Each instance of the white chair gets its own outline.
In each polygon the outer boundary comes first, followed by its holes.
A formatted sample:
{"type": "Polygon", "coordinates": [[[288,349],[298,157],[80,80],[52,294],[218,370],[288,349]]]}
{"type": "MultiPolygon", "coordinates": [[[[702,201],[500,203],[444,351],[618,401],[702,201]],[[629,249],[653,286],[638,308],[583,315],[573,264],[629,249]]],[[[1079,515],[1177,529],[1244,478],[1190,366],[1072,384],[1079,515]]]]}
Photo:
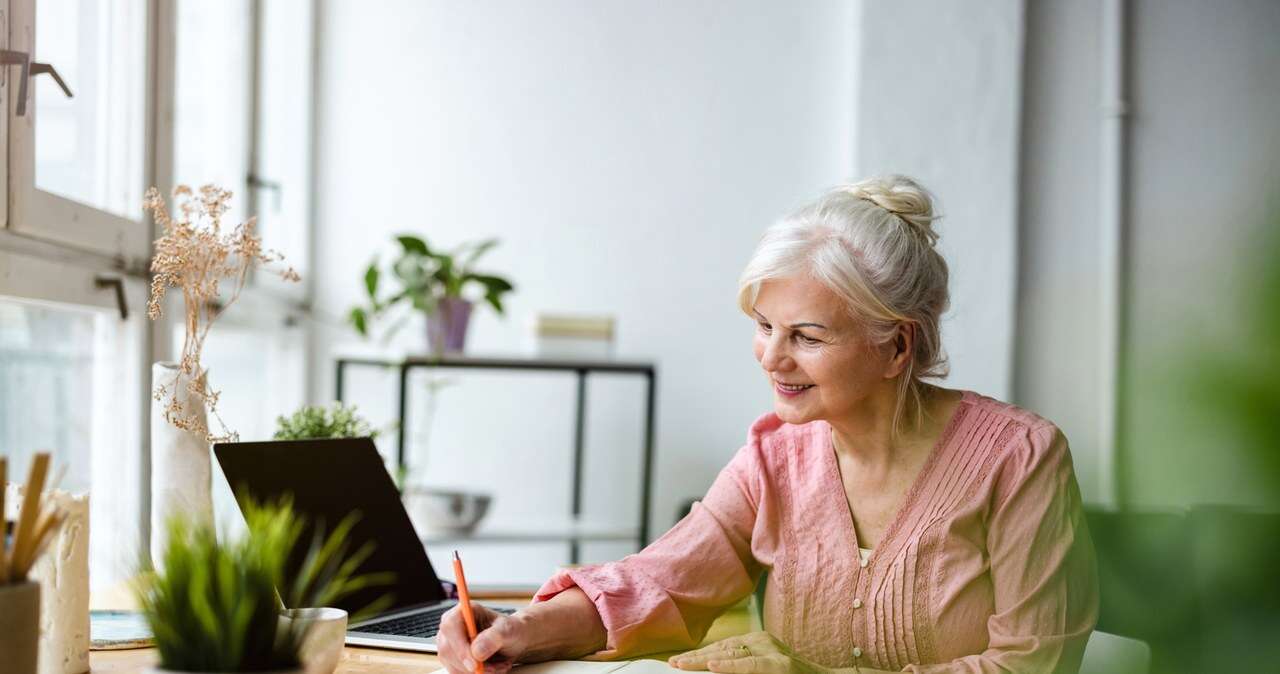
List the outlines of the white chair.
{"type": "Polygon", "coordinates": [[[1091,635],[1084,652],[1079,674],[1149,674],[1151,654],[1149,645],[1142,641],[1095,630],[1091,635]]]}

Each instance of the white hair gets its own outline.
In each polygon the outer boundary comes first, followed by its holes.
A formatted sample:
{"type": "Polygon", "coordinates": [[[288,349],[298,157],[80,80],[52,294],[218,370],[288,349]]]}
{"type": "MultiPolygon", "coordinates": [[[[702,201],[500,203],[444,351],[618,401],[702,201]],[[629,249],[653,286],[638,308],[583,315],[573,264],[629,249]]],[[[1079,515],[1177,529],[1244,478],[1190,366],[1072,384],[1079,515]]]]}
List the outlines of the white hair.
{"type": "Polygon", "coordinates": [[[912,400],[917,424],[922,420],[921,378],[941,378],[947,375],[947,362],[941,346],[940,317],[949,305],[948,265],[935,248],[938,236],[931,223],[935,220],[932,195],[912,178],[894,174],[873,177],[856,183],[840,185],[768,228],[739,281],[739,307],[751,316],[762,283],[766,280],[806,275],[818,280],[846,302],[853,317],[866,327],[873,344],[891,340],[900,324],[914,325],[914,348],[907,366],[900,376],[893,427],[896,434],[908,397],[912,400]]]}

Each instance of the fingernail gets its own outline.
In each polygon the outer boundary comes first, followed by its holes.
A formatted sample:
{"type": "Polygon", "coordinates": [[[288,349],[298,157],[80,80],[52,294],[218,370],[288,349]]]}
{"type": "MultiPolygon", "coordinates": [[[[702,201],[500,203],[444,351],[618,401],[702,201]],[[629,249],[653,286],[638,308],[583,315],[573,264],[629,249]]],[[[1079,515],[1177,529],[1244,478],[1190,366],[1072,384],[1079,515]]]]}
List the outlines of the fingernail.
{"type": "Polygon", "coordinates": [[[470,672],[474,671],[475,667],[474,661],[470,659],[466,659],[463,664],[465,669],[470,672]]]}

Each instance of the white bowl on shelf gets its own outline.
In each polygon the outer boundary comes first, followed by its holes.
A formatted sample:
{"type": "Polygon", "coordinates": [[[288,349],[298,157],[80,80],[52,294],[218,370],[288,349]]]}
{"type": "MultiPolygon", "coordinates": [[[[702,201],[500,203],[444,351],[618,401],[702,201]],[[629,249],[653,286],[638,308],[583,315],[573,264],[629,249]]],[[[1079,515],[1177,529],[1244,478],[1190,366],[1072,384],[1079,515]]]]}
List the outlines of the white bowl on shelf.
{"type": "Polygon", "coordinates": [[[489,494],[425,487],[408,487],[405,492],[405,505],[415,529],[422,536],[433,534],[467,535],[474,531],[486,514],[492,500],[489,494]]]}

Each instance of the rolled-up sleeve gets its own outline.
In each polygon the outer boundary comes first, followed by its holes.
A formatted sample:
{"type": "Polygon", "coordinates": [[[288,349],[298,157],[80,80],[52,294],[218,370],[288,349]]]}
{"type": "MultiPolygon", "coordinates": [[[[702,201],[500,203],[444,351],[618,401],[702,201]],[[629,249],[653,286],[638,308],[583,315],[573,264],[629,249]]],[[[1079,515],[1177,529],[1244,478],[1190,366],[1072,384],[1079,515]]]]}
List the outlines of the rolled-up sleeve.
{"type": "Polygon", "coordinates": [[[969,672],[1077,673],[1085,646],[1097,620],[1099,602],[1096,563],[1066,440],[1057,426],[1046,424],[1033,429],[997,465],[987,541],[996,612],[988,618],[989,646],[982,653],[939,664],[907,667],[904,671],[933,674],[969,672]]]}
{"type": "Polygon", "coordinates": [[[742,448],[720,473],[702,501],[695,503],[690,513],[671,529],[640,552],[614,562],[562,570],[546,582],[535,595],[534,602],[544,601],[573,586],[581,588],[595,605],[608,632],[606,648],[590,657],[594,659],[612,659],[668,650],[687,649],[700,642],[718,615],[751,592],[763,568],[752,555],[751,538],[758,514],[761,479],[760,442],[755,441],[742,448]]]}

